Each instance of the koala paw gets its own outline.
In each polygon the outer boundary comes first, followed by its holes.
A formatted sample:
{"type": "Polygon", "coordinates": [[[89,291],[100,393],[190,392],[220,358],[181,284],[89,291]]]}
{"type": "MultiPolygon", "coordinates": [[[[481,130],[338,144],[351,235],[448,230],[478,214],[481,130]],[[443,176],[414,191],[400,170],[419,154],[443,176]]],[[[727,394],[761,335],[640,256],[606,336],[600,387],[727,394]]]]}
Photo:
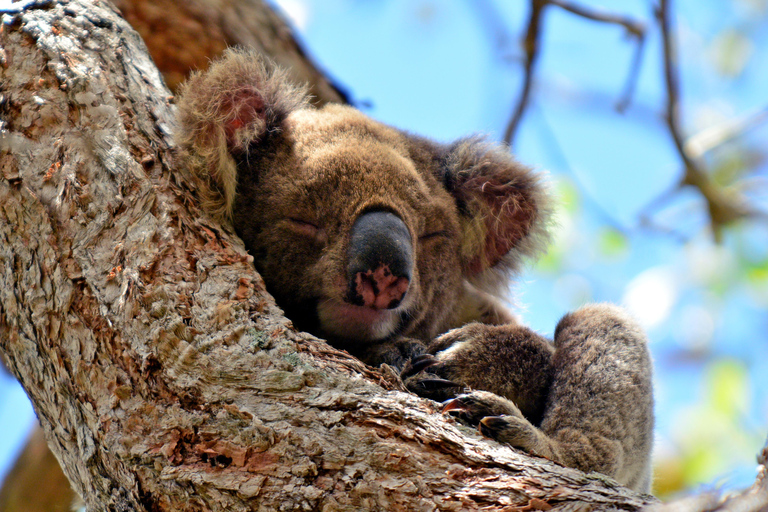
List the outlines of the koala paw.
{"type": "Polygon", "coordinates": [[[507,415],[523,417],[517,407],[511,402],[490,392],[482,391],[474,391],[472,392],[460,395],[455,398],[444,401],[442,412],[449,414],[472,426],[478,426],[484,418],[507,415]]]}
{"type": "Polygon", "coordinates": [[[429,347],[429,351],[436,354],[424,354],[413,358],[400,375],[408,389],[415,394],[441,402],[454,397],[463,392],[468,385],[466,378],[466,373],[472,370],[462,356],[470,346],[468,340],[477,341],[482,339],[482,327],[478,324],[473,324],[454,329],[436,339],[429,347]]]}
{"type": "Polygon", "coordinates": [[[438,401],[443,401],[453,397],[464,389],[464,385],[450,379],[450,373],[445,362],[430,354],[424,354],[415,357],[407,364],[401,373],[401,377],[408,390],[420,396],[438,401]]]}
{"type": "Polygon", "coordinates": [[[542,455],[540,448],[540,432],[524,418],[515,416],[491,416],[482,419],[479,424],[478,428],[482,435],[526,452],[537,455],[542,455]]]}
{"type": "Polygon", "coordinates": [[[533,454],[547,456],[546,441],[542,433],[524,417],[516,406],[510,401],[488,392],[482,391],[475,391],[444,402],[442,412],[450,415],[471,426],[477,426],[482,435],[500,442],[533,454]]]}

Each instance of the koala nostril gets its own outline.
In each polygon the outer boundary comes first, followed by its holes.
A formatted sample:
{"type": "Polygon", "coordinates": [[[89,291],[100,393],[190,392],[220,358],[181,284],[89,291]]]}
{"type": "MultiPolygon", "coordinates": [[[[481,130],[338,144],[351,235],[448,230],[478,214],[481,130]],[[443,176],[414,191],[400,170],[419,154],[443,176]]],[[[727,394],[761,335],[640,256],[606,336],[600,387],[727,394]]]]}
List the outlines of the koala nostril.
{"type": "Polygon", "coordinates": [[[356,273],[354,280],[354,303],[377,309],[394,309],[401,303],[407,292],[410,283],[408,278],[395,276],[390,271],[387,265],[380,265],[376,270],[356,273]]]}
{"type": "Polygon", "coordinates": [[[370,271],[365,273],[361,272],[357,273],[355,277],[355,285],[353,297],[354,298],[353,303],[366,306],[373,306],[374,303],[379,290],[378,289],[377,284],[370,274],[372,273],[370,271]]]}
{"type": "Polygon", "coordinates": [[[409,280],[404,277],[399,277],[386,288],[382,292],[382,303],[388,300],[382,308],[389,309],[394,309],[402,302],[407,292],[409,285],[409,280]]]}
{"type": "Polygon", "coordinates": [[[402,219],[393,213],[386,211],[370,211],[359,216],[351,228],[349,238],[347,269],[348,288],[346,300],[352,304],[379,309],[393,309],[399,306],[409,289],[414,263],[414,254],[410,232],[402,219]]]}

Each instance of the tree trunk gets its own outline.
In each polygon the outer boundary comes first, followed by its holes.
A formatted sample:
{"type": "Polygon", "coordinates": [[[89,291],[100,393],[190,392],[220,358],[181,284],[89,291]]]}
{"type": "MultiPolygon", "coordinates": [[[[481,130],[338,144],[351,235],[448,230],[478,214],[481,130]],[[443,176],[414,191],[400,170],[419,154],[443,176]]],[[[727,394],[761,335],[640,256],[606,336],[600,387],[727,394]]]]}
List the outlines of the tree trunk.
{"type": "MultiPolygon", "coordinates": [[[[320,72],[294,38],[291,29],[280,16],[259,0],[200,0],[196,1],[176,0],[118,0],[117,5],[126,19],[142,36],[152,57],[166,81],[173,90],[194,69],[203,69],[228,46],[250,46],[269,56],[290,72],[294,81],[309,83],[314,103],[319,106],[328,102],[347,102],[346,94],[320,72]]],[[[4,480],[0,481],[0,512],[51,512],[70,509],[74,495],[56,460],[48,449],[41,430],[36,427],[25,448],[4,480]],[[39,481],[46,481],[46,488],[41,492],[39,481]]]]}
{"type": "Polygon", "coordinates": [[[496,444],[438,414],[436,404],[402,392],[395,374],[370,369],[349,355],[292,328],[266,291],[240,241],[200,211],[193,182],[179,165],[172,136],[175,124],[171,97],[140,38],[106,1],[38,0],[13,16],[5,14],[0,43],[0,353],[30,396],[53,453],[89,510],[394,510],[550,509],[635,510],[655,500],[632,492],[599,475],[586,475],[496,444]]]}

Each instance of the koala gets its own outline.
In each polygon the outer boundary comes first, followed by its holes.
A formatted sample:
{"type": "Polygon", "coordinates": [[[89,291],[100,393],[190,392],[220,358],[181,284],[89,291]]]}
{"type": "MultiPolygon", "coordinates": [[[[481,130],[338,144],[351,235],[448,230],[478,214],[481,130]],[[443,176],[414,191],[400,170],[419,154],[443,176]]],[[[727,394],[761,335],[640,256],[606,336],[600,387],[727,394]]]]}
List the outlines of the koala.
{"type": "Polygon", "coordinates": [[[474,136],[443,144],[380,123],[347,105],[310,106],[306,88],[290,83],[283,72],[250,51],[230,50],[206,72],[194,74],[183,87],[178,100],[178,140],[187,169],[198,179],[200,199],[209,213],[240,235],[268,289],[296,327],[314,334],[372,365],[388,364],[399,371],[409,391],[444,402],[444,412],[478,428],[484,435],[519,449],[585,471],[598,471],[637,491],[649,491],[653,421],[651,366],[645,334],[622,309],[608,304],[588,305],[561,319],[552,342],[519,323],[498,300],[525,260],[537,256],[547,244],[552,203],[542,176],[513,159],[507,148],[474,136]]]}

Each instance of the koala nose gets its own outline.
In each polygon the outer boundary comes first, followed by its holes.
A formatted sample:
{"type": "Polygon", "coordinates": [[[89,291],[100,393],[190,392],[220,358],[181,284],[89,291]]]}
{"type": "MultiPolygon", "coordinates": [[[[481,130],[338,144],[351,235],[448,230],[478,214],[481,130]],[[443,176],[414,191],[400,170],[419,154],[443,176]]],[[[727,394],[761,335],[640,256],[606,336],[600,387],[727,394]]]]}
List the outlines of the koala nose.
{"type": "Polygon", "coordinates": [[[350,232],[347,269],[348,287],[347,301],[353,304],[378,309],[394,309],[401,303],[407,292],[411,280],[413,265],[413,250],[410,233],[404,222],[396,215],[387,211],[370,211],[358,216],[350,232]]]}

